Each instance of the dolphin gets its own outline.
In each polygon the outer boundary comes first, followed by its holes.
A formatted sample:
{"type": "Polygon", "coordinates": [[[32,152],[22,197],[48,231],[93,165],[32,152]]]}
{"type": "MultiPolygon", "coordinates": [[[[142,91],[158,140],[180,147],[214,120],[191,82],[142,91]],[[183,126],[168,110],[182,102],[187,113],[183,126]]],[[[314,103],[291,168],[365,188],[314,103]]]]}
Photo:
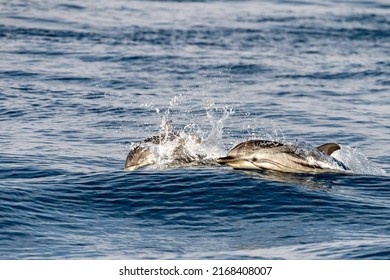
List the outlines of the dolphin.
{"type": "Polygon", "coordinates": [[[217,163],[230,166],[236,169],[249,169],[266,170],[297,173],[326,172],[333,172],[339,168],[343,170],[348,170],[343,164],[332,157],[331,154],[341,148],[337,143],[328,143],[311,150],[302,150],[298,145],[279,143],[281,142],[262,140],[249,140],[237,145],[230,151],[226,157],[221,157],[216,159],[217,163]]]}
{"type": "Polygon", "coordinates": [[[149,165],[156,164],[157,162],[157,158],[150,148],[148,146],[138,145],[132,149],[128,154],[125,163],[124,171],[133,171],[142,167],[149,165]]]}
{"type": "Polygon", "coordinates": [[[126,158],[124,169],[126,171],[132,171],[149,165],[153,165],[159,163],[159,156],[158,149],[164,146],[174,145],[172,152],[169,156],[168,166],[190,166],[211,165],[215,164],[215,160],[208,159],[206,155],[196,154],[191,153],[188,149],[187,144],[190,140],[192,143],[199,144],[203,141],[198,137],[194,135],[181,134],[173,130],[172,125],[172,121],[166,121],[164,124],[160,134],[146,138],[142,142],[131,149],[126,158]]]}

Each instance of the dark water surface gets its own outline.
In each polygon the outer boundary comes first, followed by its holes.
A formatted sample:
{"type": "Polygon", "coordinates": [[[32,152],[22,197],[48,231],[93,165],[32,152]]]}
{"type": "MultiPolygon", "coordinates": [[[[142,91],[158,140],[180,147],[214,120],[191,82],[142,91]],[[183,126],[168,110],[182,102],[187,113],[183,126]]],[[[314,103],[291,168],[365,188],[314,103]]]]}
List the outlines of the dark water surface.
{"type": "Polygon", "coordinates": [[[97,258],[112,259],[135,258],[237,259],[254,258],[291,259],[390,259],[390,158],[389,153],[390,123],[390,6],[387,1],[165,1],[26,1],[19,0],[0,2],[0,259],[80,259],[97,258]],[[134,144],[158,132],[162,122],[170,118],[178,131],[195,134],[204,140],[203,149],[212,157],[225,155],[233,145],[250,138],[303,141],[317,146],[327,142],[338,142],[342,147],[336,157],[351,169],[351,174],[298,175],[248,172],[217,166],[197,168],[165,168],[158,166],[132,172],[121,171],[127,154],[134,144]]]}

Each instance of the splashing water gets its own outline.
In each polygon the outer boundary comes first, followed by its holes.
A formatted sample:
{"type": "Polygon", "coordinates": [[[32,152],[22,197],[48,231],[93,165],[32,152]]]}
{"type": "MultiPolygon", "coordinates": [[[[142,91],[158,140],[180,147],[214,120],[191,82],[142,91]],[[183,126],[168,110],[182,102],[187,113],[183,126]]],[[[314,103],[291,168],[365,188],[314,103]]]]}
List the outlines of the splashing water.
{"type": "Polygon", "coordinates": [[[342,146],[341,150],[335,151],[331,156],[342,162],[349,168],[351,173],[357,174],[372,175],[384,175],[387,173],[383,169],[377,166],[372,162],[364,155],[357,150],[357,148],[352,148],[348,146],[342,146]]]}
{"type": "MultiPolygon", "coordinates": [[[[205,99],[203,107],[198,106],[194,107],[194,98],[197,99],[197,93],[188,92],[185,94],[182,93],[172,98],[166,110],[161,110],[156,107],[151,105],[153,109],[161,119],[161,132],[164,132],[166,122],[172,120],[174,129],[179,136],[179,138],[172,141],[164,141],[157,145],[152,145],[151,148],[157,156],[157,163],[153,168],[159,169],[169,167],[175,160],[175,152],[178,146],[182,145],[186,152],[189,158],[201,159],[210,164],[216,158],[222,156],[227,152],[224,148],[223,137],[226,122],[231,116],[235,114],[235,110],[231,107],[225,106],[217,106],[211,99],[205,99]],[[175,125],[177,119],[179,124],[175,125]]],[[[268,133],[263,128],[252,130],[258,133],[253,133],[248,137],[239,140],[239,142],[245,141],[251,139],[263,139],[280,142],[294,146],[296,153],[306,158],[311,163],[315,163],[326,169],[345,171],[344,167],[347,167],[349,173],[355,174],[378,175],[385,175],[385,171],[368,160],[362,153],[358,152],[356,148],[351,148],[347,146],[335,152],[330,156],[325,155],[309,144],[305,142],[296,140],[292,141],[287,140],[283,132],[282,128],[274,126],[272,131],[268,133]]],[[[246,134],[248,128],[242,128],[242,133],[246,134]]]]}
{"type": "MultiPolygon", "coordinates": [[[[213,114],[212,110],[206,110],[206,116],[209,123],[195,123],[193,120],[191,123],[187,124],[181,129],[174,129],[179,137],[171,141],[165,141],[154,148],[157,154],[158,161],[157,168],[163,168],[170,165],[173,162],[177,160],[177,156],[175,154],[179,148],[185,151],[186,157],[193,159],[195,164],[204,163],[206,166],[214,163],[215,158],[222,156],[224,152],[222,148],[222,139],[224,124],[224,122],[233,112],[226,107],[222,109],[215,109],[213,110],[223,114],[220,116],[213,114]]],[[[168,118],[173,117],[165,113],[161,119],[162,130],[168,118]]]]}
{"type": "Polygon", "coordinates": [[[168,108],[164,109],[160,109],[152,104],[147,105],[157,115],[160,120],[160,130],[159,134],[148,135],[149,139],[157,139],[154,141],[143,141],[142,144],[134,142],[131,146],[131,150],[141,145],[152,152],[155,164],[149,168],[163,169],[168,167],[183,166],[205,166],[215,165],[215,159],[223,155],[224,151],[221,147],[224,123],[234,111],[227,106],[222,107],[216,105],[210,98],[204,98],[203,106],[195,105],[200,93],[194,92],[185,92],[174,97],[170,100],[168,108]]]}
{"type": "Polygon", "coordinates": [[[272,122],[263,122],[246,110],[238,108],[239,104],[231,105],[217,104],[211,96],[216,92],[221,91],[221,77],[206,77],[208,82],[202,81],[201,86],[190,89],[188,88],[175,96],[168,102],[168,107],[162,108],[154,104],[142,104],[143,108],[148,109],[160,119],[161,133],[167,121],[172,120],[174,129],[181,137],[172,141],[165,141],[152,147],[158,158],[157,168],[163,168],[170,165],[175,159],[174,154],[178,146],[182,145],[189,157],[207,159],[211,160],[224,155],[234,146],[238,143],[252,139],[261,139],[280,142],[295,146],[297,154],[306,158],[309,162],[317,164],[324,168],[335,170],[344,171],[346,166],[349,173],[356,174],[383,175],[385,171],[371,162],[362,154],[355,149],[345,147],[329,156],[324,155],[311,145],[302,141],[291,141],[286,138],[282,128],[272,122]],[[237,114],[236,120],[229,117],[237,114]]]}

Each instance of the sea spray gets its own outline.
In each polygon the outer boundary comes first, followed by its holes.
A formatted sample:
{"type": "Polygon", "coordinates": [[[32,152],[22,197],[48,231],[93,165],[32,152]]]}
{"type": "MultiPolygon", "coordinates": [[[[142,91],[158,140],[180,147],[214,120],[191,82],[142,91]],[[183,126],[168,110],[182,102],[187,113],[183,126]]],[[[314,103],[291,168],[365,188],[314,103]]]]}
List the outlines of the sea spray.
{"type": "Polygon", "coordinates": [[[351,173],[357,174],[372,175],[384,175],[386,174],[385,170],[384,170],[371,161],[363,154],[356,148],[354,148],[347,146],[342,146],[341,150],[335,151],[332,155],[333,157],[342,162],[349,168],[351,173]]]}
{"type": "MultiPolygon", "coordinates": [[[[154,118],[160,121],[160,132],[155,131],[150,135],[145,135],[145,138],[155,135],[160,135],[161,138],[159,143],[146,143],[156,156],[157,162],[153,167],[149,166],[148,168],[156,168],[161,169],[183,165],[211,165],[215,164],[215,158],[223,155],[225,151],[222,147],[222,138],[226,120],[234,114],[234,110],[228,106],[217,105],[210,97],[205,98],[200,98],[198,92],[192,92],[188,91],[179,94],[173,97],[166,108],[159,108],[152,104],[141,104],[156,116],[154,118]],[[177,158],[177,153],[178,149],[182,149],[185,158],[181,159],[177,158]],[[173,133],[176,137],[168,140],[167,136],[173,133]]],[[[133,144],[132,149],[138,144],[133,144]]],[[[204,92],[200,95],[203,97],[204,92]]]]}

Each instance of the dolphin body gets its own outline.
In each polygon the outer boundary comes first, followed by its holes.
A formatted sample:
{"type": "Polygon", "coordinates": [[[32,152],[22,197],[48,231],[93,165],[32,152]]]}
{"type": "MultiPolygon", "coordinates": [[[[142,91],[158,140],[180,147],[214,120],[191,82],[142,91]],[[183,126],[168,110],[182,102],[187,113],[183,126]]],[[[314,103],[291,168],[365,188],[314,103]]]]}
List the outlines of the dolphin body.
{"type": "Polygon", "coordinates": [[[239,144],[230,151],[226,157],[221,157],[216,159],[217,163],[230,166],[236,169],[249,169],[266,170],[286,172],[297,173],[320,173],[348,170],[341,162],[331,157],[331,154],[341,148],[337,143],[328,143],[311,150],[300,149],[298,145],[290,145],[274,141],[260,140],[250,140],[239,144]]]}
{"type": "Polygon", "coordinates": [[[194,154],[189,151],[187,147],[187,142],[191,141],[192,143],[199,144],[203,141],[198,137],[193,135],[183,135],[173,130],[172,125],[172,121],[166,121],[160,133],[161,134],[147,138],[130,150],[126,159],[124,169],[126,171],[132,171],[149,165],[153,165],[159,162],[158,148],[165,145],[173,145],[174,147],[172,152],[169,156],[169,166],[191,166],[214,165],[216,160],[207,159],[205,155],[194,154]]]}

